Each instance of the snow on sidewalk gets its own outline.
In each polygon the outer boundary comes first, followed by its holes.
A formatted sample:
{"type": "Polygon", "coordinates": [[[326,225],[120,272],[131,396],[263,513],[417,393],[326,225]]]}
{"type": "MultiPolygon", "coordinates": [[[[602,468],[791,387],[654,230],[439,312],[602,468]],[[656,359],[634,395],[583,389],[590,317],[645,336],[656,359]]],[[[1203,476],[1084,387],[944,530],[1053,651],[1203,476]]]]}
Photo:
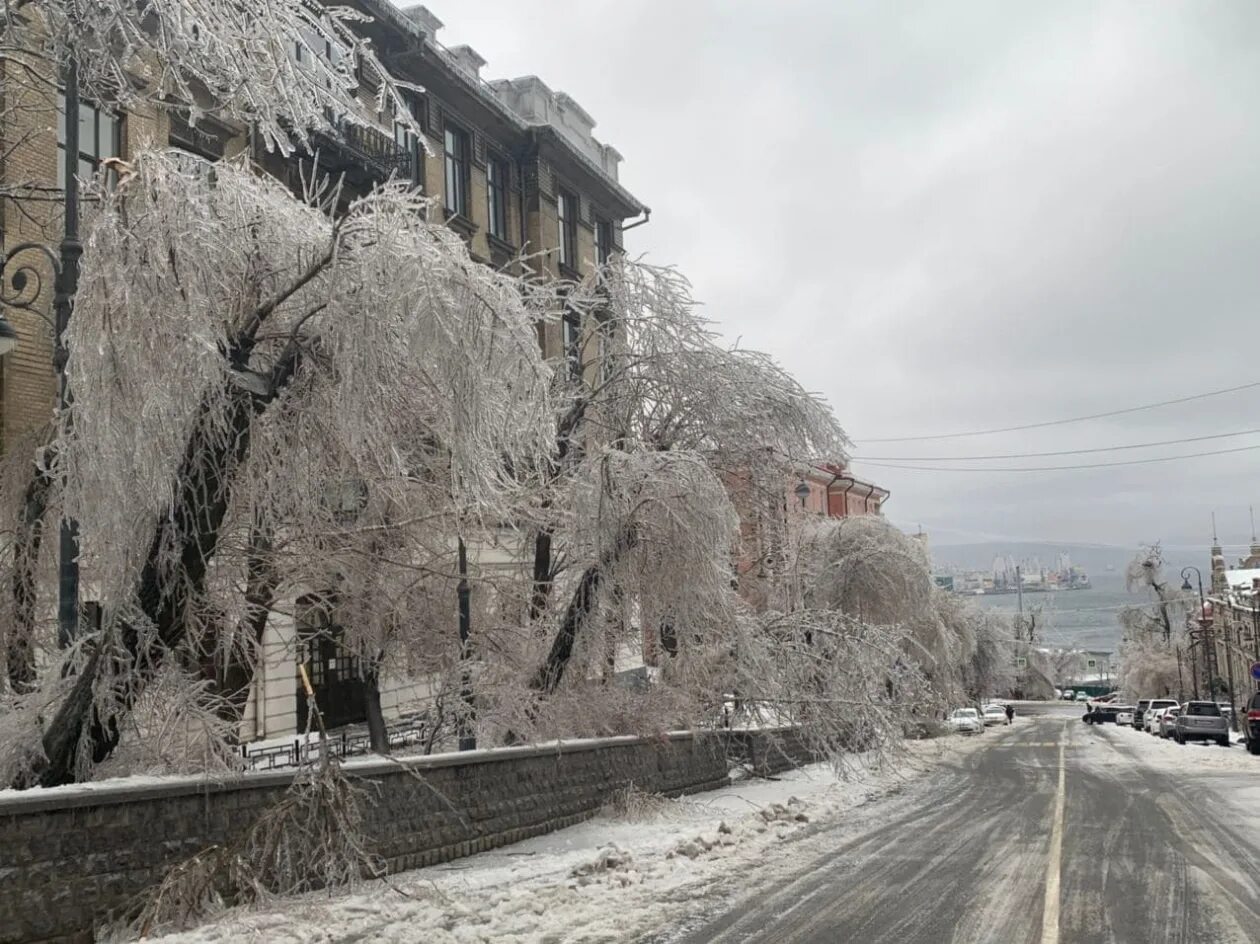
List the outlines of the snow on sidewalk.
{"type": "Polygon", "coordinates": [[[249,941],[283,944],[332,944],[336,942],[423,942],[427,944],[565,944],[627,941],[696,912],[696,900],[712,886],[730,887],[757,866],[792,855],[782,844],[812,824],[841,820],[848,811],[872,801],[948,759],[977,749],[985,739],[950,738],[909,744],[908,755],[894,768],[868,768],[843,781],[825,764],[788,771],[776,780],[746,780],[717,791],[676,799],[632,797],[626,809],[602,814],[583,824],[455,862],[403,873],[349,892],[317,893],[257,908],[235,910],[198,929],[161,938],[164,944],[202,944],[249,941]]]}

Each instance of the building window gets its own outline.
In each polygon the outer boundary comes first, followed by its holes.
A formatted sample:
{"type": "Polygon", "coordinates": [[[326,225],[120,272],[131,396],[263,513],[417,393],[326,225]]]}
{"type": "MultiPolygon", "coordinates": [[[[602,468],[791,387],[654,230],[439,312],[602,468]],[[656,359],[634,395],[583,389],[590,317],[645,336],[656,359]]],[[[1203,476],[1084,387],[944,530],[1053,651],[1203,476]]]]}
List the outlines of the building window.
{"type": "MultiPolygon", "coordinates": [[[[121,157],[122,117],[81,100],[79,108],[79,155],[77,176],[81,179],[88,179],[96,173],[103,159],[121,157]]],[[[59,188],[65,188],[65,100],[63,92],[58,99],[58,118],[57,139],[58,143],[57,184],[59,188]]],[[[107,177],[107,186],[113,187],[116,182],[116,174],[111,168],[107,177]]]]}
{"type": "Polygon", "coordinates": [[[610,221],[597,218],[595,229],[596,250],[598,263],[603,266],[610,260],[612,251],[612,225],[610,221]]]}
{"type": "Polygon", "coordinates": [[[505,161],[491,157],[487,162],[488,208],[488,219],[489,233],[501,240],[507,240],[507,192],[508,166],[505,161]]]}
{"type": "Polygon", "coordinates": [[[566,310],[562,323],[562,338],[564,355],[569,368],[570,376],[576,378],[581,374],[581,321],[579,313],[571,310],[566,310]]]}
{"type": "Polygon", "coordinates": [[[577,204],[576,199],[571,193],[561,190],[557,200],[559,263],[572,269],[577,266],[576,253],[576,226],[577,204]]]}
{"type": "Polygon", "coordinates": [[[469,141],[467,133],[447,124],[445,131],[445,208],[449,213],[468,217],[469,141]]]}
{"type": "Polygon", "coordinates": [[[616,366],[615,359],[615,351],[614,324],[609,318],[599,318],[597,325],[597,336],[598,342],[597,349],[599,362],[598,381],[601,385],[609,382],[613,375],[616,366]]]}

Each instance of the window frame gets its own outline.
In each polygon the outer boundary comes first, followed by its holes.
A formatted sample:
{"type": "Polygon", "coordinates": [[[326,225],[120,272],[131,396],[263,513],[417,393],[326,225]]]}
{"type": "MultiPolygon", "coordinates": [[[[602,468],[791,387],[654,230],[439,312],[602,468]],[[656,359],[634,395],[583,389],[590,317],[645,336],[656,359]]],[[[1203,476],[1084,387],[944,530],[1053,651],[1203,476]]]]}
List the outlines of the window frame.
{"type": "Polygon", "coordinates": [[[444,122],[443,133],[444,161],[444,186],[443,205],[448,215],[469,218],[469,200],[471,153],[471,136],[467,130],[452,122],[444,122]],[[451,145],[453,141],[461,147],[459,156],[453,155],[451,145]]]}
{"type": "Polygon", "coordinates": [[[597,262],[601,265],[605,265],[611,260],[613,252],[613,228],[611,219],[596,216],[595,221],[595,239],[597,262]]]}
{"type": "Polygon", "coordinates": [[[581,313],[566,306],[562,317],[561,328],[562,353],[568,368],[569,376],[573,379],[579,379],[582,373],[582,320],[581,313]]]}
{"type": "MultiPolygon", "coordinates": [[[[80,178],[90,177],[98,172],[103,161],[112,158],[121,158],[123,154],[123,125],[125,114],[85,98],[80,100],[79,107],[80,140],[77,165],[80,178]],[[108,116],[113,122],[112,153],[101,153],[101,134],[102,116],[108,116]],[[83,119],[85,110],[90,110],[91,122],[92,150],[85,150],[83,119]],[[83,164],[89,165],[90,173],[84,174],[83,164]]],[[[66,105],[64,89],[58,89],[56,141],[57,165],[57,189],[64,189],[67,183],[65,177],[66,121],[66,105]]],[[[117,173],[112,169],[107,173],[106,186],[111,189],[117,184],[117,173]]]]}
{"type": "Polygon", "coordinates": [[[488,234],[505,243],[509,242],[508,196],[510,173],[508,160],[492,153],[487,155],[486,165],[487,187],[487,230],[488,234]]]}
{"type": "Polygon", "coordinates": [[[560,266],[572,270],[577,270],[577,197],[573,192],[564,188],[557,188],[558,261],[560,266]]]}

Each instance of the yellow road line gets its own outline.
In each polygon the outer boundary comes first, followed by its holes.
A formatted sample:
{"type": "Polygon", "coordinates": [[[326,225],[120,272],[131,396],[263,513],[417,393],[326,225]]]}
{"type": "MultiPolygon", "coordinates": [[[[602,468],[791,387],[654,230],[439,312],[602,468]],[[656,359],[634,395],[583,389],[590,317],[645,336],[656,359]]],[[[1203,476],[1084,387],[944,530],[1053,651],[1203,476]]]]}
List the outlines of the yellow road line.
{"type": "Polygon", "coordinates": [[[1065,794],[1065,743],[1061,741],[1059,745],[1058,772],[1058,782],[1046,875],[1041,944],[1059,944],[1060,883],[1065,794]]]}

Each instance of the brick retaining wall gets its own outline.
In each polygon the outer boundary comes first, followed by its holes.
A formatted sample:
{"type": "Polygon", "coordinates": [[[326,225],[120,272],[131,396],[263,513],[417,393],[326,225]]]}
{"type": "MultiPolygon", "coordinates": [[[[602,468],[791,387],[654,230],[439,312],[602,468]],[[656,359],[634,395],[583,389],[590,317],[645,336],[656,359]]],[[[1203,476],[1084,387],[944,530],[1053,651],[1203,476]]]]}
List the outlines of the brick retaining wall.
{"type": "MultiPolygon", "coordinates": [[[[679,795],[716,788],[727,784],[728,752],[760,773],[771,773],[810,759],[791,731],[678,734],[652,740],[624,737],[414,758],[402,763],[370,759],[347,762],[346,771],[375,784],[376,800],[365,809],[366,831],[391,871],[421,867],[475,853],[574,824],[595,814],[614,792],[632,783],[645,792],[679,795]]],[[[173,778],[121,785],[98,784],[6,795],[0,799],[0,944],[91,942],[93,926],[106,914],[161,879],[168,868],[212,844],[229,842],[244,834],[259,813],[277,800],[291,782],[292,774],[276,770],[211,784],[199,778],[173,778]]]]}

